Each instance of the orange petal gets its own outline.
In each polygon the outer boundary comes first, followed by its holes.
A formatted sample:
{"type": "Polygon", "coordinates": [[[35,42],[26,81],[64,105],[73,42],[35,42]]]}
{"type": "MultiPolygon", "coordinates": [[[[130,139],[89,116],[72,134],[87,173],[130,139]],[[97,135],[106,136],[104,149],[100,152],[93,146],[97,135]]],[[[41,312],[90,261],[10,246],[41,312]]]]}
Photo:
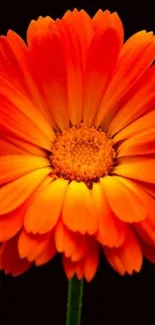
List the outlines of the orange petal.
{"type": "Polygon", "coordinates": [[[145,236],[145,240],[151,240],[154,246],[155,238],[155,213],[154,215],[155,207],[155,199],[148,193],[145,190],[140,182],[139,183],[125,178],[118,178],[139,197],[140,197],[142,202],[145,207],[146,211],[146,215],[145,219],[137,223],[133,223],[132,225],[142,237],[145,236]]]}
{"type": "Polygon", "coordinates": [[[39,157],[22,155],[7,155],[3,156],[0,156],[0,184],[3,184],[14,180],[25,175],[34,170],[35,170],[46,167],[49,165],[49,161],[47,159],[39,157]]]}
{"type": "Polygon", "coordinates": [[[31,68],[29,62],[29,56],[28,49],[26,45],[22,39],[16,33],[11,30],[8,30],[7,37],[1,36],[0,39],[0,66],[1,76],[9,80],[14,86],[34,103],[38,109],[43,112],[44,117],[46,115],[41,96],[33,79],[32,74],[31,68]]]}
{"type": "Polygon", "coordinates": [[[139,236],[149,244],[155,247],[155,208],[155,199],[150,195],[149,195],[145,192],[144,191],[145,195],[144,199],[147,205],[147,216],[144,220],[137,224],[134,224],[134,227],[139,236]]]}
{"type": "Polygon", "coordinates": [[[132,136],[122,143],[120,145],[117,150],[117,156],[118,158],[126,156],[140,155],[144,155],[148,154],[155,153],[155,128],[149,128],[149,129],[142,131],[133,136],[132,136]]]}
{"type": "Polygon", "coordinates": [[[12,211],[21,205],[33,192],[37,187],[46,177],[49,174],[51,170],[50,168],[42,168],[42,169],[34,171],[28,174],[21,177],[16,180],[9,183],[0,188],[0,203],[1,201],[0,208],[0,214],[5,214],[12,211]]]}
{"type": "Polygon", "coordinates": [[[102,190],[101,185],[98,183],[94,183],[93,186],[92,190],[92,194],[94,201],[98,218],[99,225],[98,227],[97,238],[100,243],[109,247],[117,247],[121,245],[124,240],[125,234],[125,228],[124,223],[123,223],[116,218],[111,209],[108,203],[104,193],[102,190]]]}
{"type": "Polygon", "coordinates": [[[61,219],[56,226],[55,229],[54,233],[55,239],[55,243],[57,251],[60,253],[64,252],[65,256],[68,257],[72,255],[72,254],[75,250],[77,243],[77,238],[76,234],[72,232],[63,224],[62,220],[61,219]]]}
{"type": "Polygon", "coordinates": [[[62,130],[69,127],[68,102],[67,78],[67,74],[65,58],[62,45],[57,34],[57,25],[55,22],[47,20],[47,24],[44,24],[43,32],[41,30],[43,23],[43,19],[38,21],[32,21],[29,26],[27,34],[28,48],[29,48],[31,63],[33,67],[33,72],[38,86],[41,91],[45,101],[47,105],[47,110],[51,116],[56,126],[57,124],[62,130]],[[42,63],[40,66],[40,62],[42,63]]]}
{"type": "Polygon", "coordinates": [[[51,238],[48,242],[47,246],[46,247],[40,255],[36,258],[35,263],[38,266],[42,265],[48,262],[55,256],[56,252],[56,250],[53,238],[51,238]]]}
{"type": "Polygon", "coordinates": [[[80,279],[84,278],[84,261],[79,261],[81,262],[77,263],[76,268],[76,275],[78,280],[82,280],[80,279]]]}
{"type": "Polygon", "coordinates": [[[95,209],[91,195],[91,192],[83,182],[79,182],[73,181],[69,184],[66,194],[63,206],[62,215],[63,221],[66,226],[71,230],[74,231],[78,231],[83,234],[87,233],[92,234],[93,234],[97,231],[98,223],[97,217],[95,211],[95,209]]]}
{"type": "Polygon", "coordinates": [[[108,200],[110,206],[113,211],[119,219],[125,222],[131,223],[134,222],[138,222],[142,220],[146,217],[146,208],[141,199],[133,190],[124,183],[122,178],[115,176],[105,176],[104,178],[100,179],[102,187],[108,200]]]}
{"type": "Polygon", "coordinates": [[[24,77],[25,72],[26,74],[25,64],[23,64],[23,58],[27,56],[28,56],[26,45],[25,45],[23,40],[16,34],[14,32],[10,30],[8,33],[9,37],[1,36],[0,39],[0,68],[1,76],[6,79],[7,79],[12,83],[13,83],[18,90],[23,92],[25,96],[29,96],[26,80],[24,77]],[[15,39],[14,46],[10,39],[13,36],[15,39]],[[21,55],[20,58],[19,59],[19,55],[21,55]],[[23,56],[21,53],[22,52],[23,56]]]}
{"type": "MultiPolygon", "coordinates": [[[[64,270],[68,279],[71,279],[76,273],[78,266],[78,264],[81,268],[82,266],[82,270],[84,268],[83,265],[83,260],[78,262],[72,262],[70,258],[65,257],[65,255],[63,255],[63,259],[62,259],[64,270]]],[[[82,279],[82,274],[81,277],[82,279]]]]}
{"type": "Polygon", "coordinates": [[[120,102],[128,93],[135,84],[142,74],[146,71],[153,61],[155,56],[155,43],[154,38],[151,33],[147,33],[143,30],[141,33],[137,33],[128,40],[128,46],[125,45],[123,46],[120,54],[120,58],[118,62],[116,71],[112,81],[99,107],[98,112],[94,121],[95,126],[97,127],[101,124],[106,130],[108,127],[110,122],[115,115],[117,111],[120,106],[120,102]]]}
{"type": "Polygon", "coordinates": [[[77,35],[80,48],[80,52],[82,56],[82,67],[84,68],[86,60],[86,56],[90,42],[94,34],[94,30],[90,16],[83,10],[78,11],[77,9],[74,9],[72,13],[69,9],[67,12],[66,12],[62,19],[66,21],[69,25],[70,23],[70,28],[72,27],[75,31],[77,35]]]}
{"type": "Polygon", "coordinates": [[[137,181],[135,182],[140,185],[144,190],[145,191],[152,196],[155,197],[155,188],[153,183],[151,184],[152,183],[148,183],[137,181]]]}
{"type": "Polygon", "coordinates": [[[83,73],[82,68],[81,49],[80,47],[79,40],[74,29],[72,25],[68,23],[68,21],[64,20],[66,21],[58,21],[57,23],[58,25],[60,41],[61,41],[65,56],[66,62],[67,73],[68,89],[69,112],[69,117],[73,125],[80,125],[82,118],[83,96],[83,73]]]}
{"type": "Polygon", "coordinates": [[[151,110],[151,111],[147,113],[141,117],[137,119],[133,122],[127,126],[114,136],[113,141],[115,143],[117,143],[119,141],[121,141],[137,134],[142,131],[146,130],[155,126],[155,110],[151,110]]]}
{"type": "Polygon", "coordinates": [[[140,240],[140,244],[141,246],[142,252],[145,258],[152,263],[155,264],[155,248],[153,247],[152,247],[146,243],[144,241],[140,240]]]}
{"type": "Polygon", "coordinates": [[[103,25],[106,24],[110,24],[114,26],[117,30],[119,34],[121,42],[123,45],[124,35],[124,30],[123,25],[121,21],[121,20],[116,12],[112,13],[108,10],[103,11],[100,9],[99,9],[92,19],[92,22],[95,28],[103,28],[103,25]]]}
{"type": "Polygon", "coordinates": [[[82,120],[83,96],[83,72],[84,68],[89,44],[93,34],[93,28],[90,17],[82,10],[78,12],[75,8],[72,12],[68,10],[65,14],[61,21],[58,21],[57,23],[59,27],[59,37],[63,47],[66,60],[67,68],[68,87],[69,105],[69,111],[70,119],[73,125],[79,125],[82,120]]]}
{"type": "Polygon", "coordinates": [[[91,42],[88,50],[88,54],[86,59],[85,76],[85,89],[84,102],[83,117],[83,121],[86,125],[90,127],[92,125],[93,119],[96,113],[101,100],[105,92],[113,74],[115,69],[120,49],[121,45],[119,36],[116,28],[110,25],[103,25],[103,29],[97,29],[95,34],[91,42]]]}
{"type": "Polygon", "coordinates": [[[11,238],[20,230],[23,225],[24,220],[24,216],[26,207],[26,204],[24,204],[17,209],[7,214],[1,215],[0,218],[0,242],[6,241],[7,240],[11,238]]]}
{"type": "Polygon", "coordinates": [[[155,249],[155,228],[151,227],[153,226],[149,224],[149,217],[147,217],[146,220],[145,220],[141,222],[137,225],[134,225],[134,227],[137,233],[141,239],[142,239],[148,244],[154,247],[155,249]]]}
{"type": "Polygon", "coordinates": [[[92,24],[91,19],[84,10],[77,11],[79,10],[74,9],[72,13],[69,9],[62,18],[62,20],[56,20],[56,32],[59,39],[63,48],[66,64],[67,71],[69,106],[69,113],[70,119],[73,125],[79,125],[82,119],[83,97],[83,72],[84,68],[89,44],[94,32],[92,24]]]}
{"type": "Polygon", "coordinates": [[[64,269],[68,278],[72,278],[74,274],[76,274],[78,279],[80,280],[84,276],[89,283],[95,275],[96,272],[98,267],[99,261],[99,253],[98,244],[97,246],[96,242],[90,241],[90,246],[85,257],[77,262],[73,262],[70,258],[65,258],[67,257],[63,256],[63,263],[64,269]]]}
{"type": "Polygon", "coordinates": [[[41,115],[32,102],[25,97],[19,92],[14,88],[14,86],[9,84],[7,80],[0,81],[0,87],[1,91],[0,96],[0,112],[1,116],[0,123],[0,129],[3,135],[10,135],[16,138],[19,138],[25,141],[33,144],[48,150],[52,149],[51,148],[51,141],[54,140],[55,136],[50,126],[41,115]]]}
{"type": "Polygon", "coordinates": [[[42,189],[37,191],[34,195],[25,216],[24,223],[25,228],[27,232],[31,232],[34,234],[38,233],[42,234],[49,231],[53,229],[53,228],[56,224],[60,215],[65,194],[68,185],[68,181],[63,179],[59,179],[52,181],[42,189]]]}
{"type": "Polygon", "coordinates": [[[134,52],[135,50],[135,46],[139,47],[138,46],[142,43],[150,39],[153,34],[152,32],[148,32],[147,34],[146,30],[142,30],[138,32],[129,37],[125,42],[122,48],[120,57],[122,57],[128,53],[129,53],[130,49],[131,51],[134,46],[134,52]]]}
{"type": "Polygon", "coordinates": [[[85,254],[87,249],[87,236],[83,236],[77,233],[70,231],[63,223],[61,219],[56,226],[55,229],[54,233],[55,239],[55,243],[57,251],[61,253],[63,252],[66,257],[70,257],[72,261],[77,261],[81,259],[85,254]]]}
{"type": "Polygon", "coordinates": [[[41,157],[46,157],[46,152],[44,151],[40,148],[34,145],[29,143],[22,140],[16,139],[12,139],[14,138],[5,135],[1,140],[0,138],[0,156],[9,155],[31,155],[41,157]]]}
{"type": "Polygon", "coordinates": [[[111,136],[118,132],[129,124],[134,121],[141,116],[151,109],[154,108],[155,102],[155,95],[153,91],[152,90],[154,89],[155,85],[155,66],[152,66],[149,70],[144,73],[144,74],[137,83],[130,93],[127,100],[119,106],[119,109],[115,115],[108,129],[108,134],[111,136]]]}
{"type": "Polygon", "coordinates": [[[0,249],[0,269],[5,271],[6,274],[12,274],[13,276],[17,276],[27,271],[30,266],[30,263],[25,259],[21,259],[19,256],[17,247],[18,237],[19,236],[17,236],[3,243],[0,249]]]}
{"type": "Polygon", "coordinates": [[[77,234],[77,244],[75,249],[71,256],[71,259],[73,262],[81,260],[87,253],[89,246],[89,238],[86,236],[82,236],[84,235],[77,234]]]}
{"type": "Polygon", "coordinates": [[[84,268],[84,274],[87,281],[90,282],[92,280],[96,273],[99,263],[99,247],[97,243],[92,241],[90,245],[85,259],[84,268]]]}
{"type": "Polygon", "coordinates": [[[104,252],[108,261],[113,268],[121,275],[123,275],[127,273],[131,275],[134,271],[139,272],[142,266],[142,261],[143,261],[141,248],[138,241],[133,232],[128,229],[128,233],[127,234],[124,242],[122,246],[118,248],[114,248],[112,249],[105,247],[104,248],[104,252]]]}
{"type": "Polygon", "coordinates": [[[18,250],[20,258],[27,258],[29,262],[30,262],[36,259],[42,252],[45,249],[50,238],[50,234],[38,235],[28,234],[24,229],[19,236],[18,245],[18,250]]]}
{"type": "Polygon", "coordinates": [[[145,182],[151,183],[155,183],[155,169],[154,171],[155,158],[151,158],[148,156],[140,157],[136,156],[134,157],[123,157],[118,160],[118,165],[115,167],[114,172],[116,174],[125,177],[129,177],[129,178],[145,182]]]}
{"type": "MultiPolygon", "coordinates": [[[[38,32],[38,37],[44,38],[46,34],[50,24],[55,22],[50,16],[46,16],[46,17],[39,16],[37,22],[34,20],[31,21],[27,31],[27,42],[32,44],[33,46],[34,36],[35,32],[36,34],[36,28],[38,28],[37,32],[38,32]]],[[[37,38],[37,35],[35,35],[36,36],[37,38]]]]}
{"type": "Polygon", "coordinates": [[[136,181],[127,178],[116,176],[114,176],[122,182],[132,191],[138,196],[140,197],[142,201],[146,208],[147,213],[151,213],[150,212],[153,207],[152,203],[153,205],[154,200],[145,189],[142,185],[144,183],[136,181]]]}
{"type": "Polygon", "coordinates": [[[103,12],[100,8],[93,17],[92,20],[93,26],[94,24],[95,29],[103,27],[103,24],[111,24],[111,12],[108,10],[104,10],[103,12]]]}
{"type": "MultiPolygon", "coordinates": [[[[54,123],[48,110],[47,107],[46,99],[43,93],[43,88],[39,78],[39,71],[35,70],[36,68],[34,65],[34,58],[32,57],[32,53],[35,53],[35,48],[38,43],[39,39],[44,39],[48,30],[49,26],[53,21],[54,24],[54,20],[48,16],[44,18],[40,16],[37,21],[37,23],[35,20],[31,20],[29,27],[28,25],[27,34],[27,41],[28,45],[30,44],[31,44],[31,54],[29,57],[30,67],[31,65],[32,74],[38,89],[42,102],[42,107],[39,107],[40,110],[43,116],[49,121],[53,128],[54,127],[54,123]]],[[[28,47],[28,50],[30,54],[29,46],[28,47]]]]}

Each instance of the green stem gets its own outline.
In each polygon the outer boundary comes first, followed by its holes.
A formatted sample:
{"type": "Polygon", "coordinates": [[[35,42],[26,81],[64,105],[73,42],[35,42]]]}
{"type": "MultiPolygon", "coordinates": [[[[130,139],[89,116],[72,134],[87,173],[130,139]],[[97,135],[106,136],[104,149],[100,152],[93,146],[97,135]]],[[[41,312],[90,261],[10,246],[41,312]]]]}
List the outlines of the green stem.
{"type": "Polygon", "coordinates": [[[66,321],[66,325],[80,325],[81,321],[82,302],[83,292],[83,280],[79,280],[75,277],[73,277],[68,283],[68,293],[67,310],[66,321]]]}

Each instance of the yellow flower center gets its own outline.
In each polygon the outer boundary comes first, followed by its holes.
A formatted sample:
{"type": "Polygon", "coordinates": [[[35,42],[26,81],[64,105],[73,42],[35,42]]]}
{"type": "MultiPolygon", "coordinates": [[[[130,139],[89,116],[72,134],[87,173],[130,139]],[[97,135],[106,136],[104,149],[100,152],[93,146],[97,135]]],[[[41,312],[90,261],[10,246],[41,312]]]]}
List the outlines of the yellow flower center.
{"type": "Polygon", "coordinates": [[[112,169],[114,162],[116,156],[115,151],[112,146],[112,140],[107,137],[105,133],[101,130],[97,130],[93,127],[89,128],[83,124],[79,128],[73,127],[68,130],[58,134],[52,146],[52,152],[50,158],[52,169],[51,176],[55,178],[62,177],[69,180],[83,181],[91,189],[93,182],[98,182],[100,177],[102,177],[110,172],[112,169]]]}

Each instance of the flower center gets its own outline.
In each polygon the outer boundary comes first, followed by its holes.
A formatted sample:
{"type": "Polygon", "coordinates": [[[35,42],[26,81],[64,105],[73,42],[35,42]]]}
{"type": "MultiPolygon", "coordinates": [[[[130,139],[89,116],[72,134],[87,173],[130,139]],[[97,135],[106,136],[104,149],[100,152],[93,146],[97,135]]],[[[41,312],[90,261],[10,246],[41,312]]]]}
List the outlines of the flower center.
{"type": "Polygon", "coordinates": [[[56,140],[52,143],[52,152],[50,158],[52,169],[51,176],[55,178],[62,177],[69,180],[83,181],[91,189],[93,182],[98,182],[100,177],[102,177],[110,172],[112,169],[116,155],[114,150],[112,146],[112,140],[107,137],[105,133],[101,130],[97,130],[93,127],[89,128],[83,124],[79,128],[73,127],[66,131],[57,134],[56,140]]]}

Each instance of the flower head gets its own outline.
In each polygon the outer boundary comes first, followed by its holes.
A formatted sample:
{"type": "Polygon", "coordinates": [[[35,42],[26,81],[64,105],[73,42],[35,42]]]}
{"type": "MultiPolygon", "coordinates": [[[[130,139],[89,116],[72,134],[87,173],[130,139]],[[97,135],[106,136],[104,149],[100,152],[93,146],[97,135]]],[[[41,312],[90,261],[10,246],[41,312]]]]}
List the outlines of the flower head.
{"type": "Polygon", "coordinates": [[[140,31],[124,42],[124,33],[122,23],[117,14],[99,10],[92,19],[83,10],[79,11],[75,10],[66,12],[61,20],[54,21],[49,17],[39,17],[37,21],[32,20],[28,28],[26,45],[17,34],[10,30],[6,37],[0,37],[0,171],[0,268],[15,276],[27,270],[33,262],[37,265],[45,264],[58,252],[62,254],[63,265],[68,278],[76,274],[79,279],[83,277],[90,281],[95,274],[99,261],[99,248],[101,247],[109,262],[115,270],[121,274],[137,272],[141,269],[143,256],[155,263],[155,109],[155,68],[152,64],[155,58],[155,39],[152,32],[140,31]]]}

